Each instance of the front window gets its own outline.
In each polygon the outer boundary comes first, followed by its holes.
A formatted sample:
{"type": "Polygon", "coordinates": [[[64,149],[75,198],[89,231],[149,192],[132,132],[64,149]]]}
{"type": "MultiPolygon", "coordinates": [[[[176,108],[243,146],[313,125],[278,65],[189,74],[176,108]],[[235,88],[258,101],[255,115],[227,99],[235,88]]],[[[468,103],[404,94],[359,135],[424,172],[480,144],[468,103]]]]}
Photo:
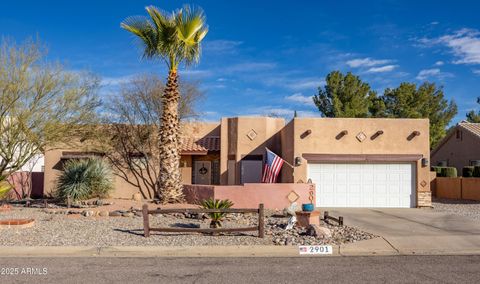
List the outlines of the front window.
{"type": "Polygon", "coordinates": [[[140,169],[145,169],[147,168],[148,158],[145,154],[141,153],[132,153],[129,155],[130,165],[132,167],[134,167],[140,169]]]}

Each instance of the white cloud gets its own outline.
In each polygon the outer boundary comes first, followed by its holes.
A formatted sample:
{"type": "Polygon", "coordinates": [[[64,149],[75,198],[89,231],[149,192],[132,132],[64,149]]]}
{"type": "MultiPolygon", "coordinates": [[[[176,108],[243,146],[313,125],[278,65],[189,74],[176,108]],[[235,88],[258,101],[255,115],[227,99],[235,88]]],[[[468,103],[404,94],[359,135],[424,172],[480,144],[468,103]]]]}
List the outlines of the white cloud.
{"type": "Polygon", "coordinates": [[[266,70],[270,70],[275,68],[276,67],[276,63],[270,62],[246,62],[244,63],[236,64],[229,66],[228,66],[222,71],[230,73],[241,72],[245,72],[266,70]]]}
{"type": "Polygon", "coordinates": [[[185,70],[180,70],[179,73],[181,75],[189,77],[201,78],[208,77],[214,74],[213,73],[213,72],[209,70],[188,69],[187,69],[183,69],[185,70]]]}
{"type": "Polygon", "coordinates": [[[472,70],[473,73],[477,75],[480,75],[480,69],[476,69],[472,70]]]}
{"type": "Polygon", "coordinates": [[[364,67],[369,67],[386,64],[387,64],[393,61],[392,60],[386,59],[376,60],[378,59],[373,59],[369,57],[365,58],[359,58],[350,60],[346,62],[347,65],[353,68],[364,67]]]}
{"type": "Polygon", "coordinates": [[[223,53],[230,52],[234,52],[238,46],[239,46],[243,43],[242,41],[222,40],[212,40],[210,41],[206,41],[204,45],[204,49],[207,51],[212,52],[225,52],[223,53]]]}
{"type": "Polygon", "coordinates": [[[453,33],[449,34],[436,38],[431,39],[427,38],[423,38],[416,40],[424,46],[429,47],[437,45],[442,45],[448,47],[457,59],[452,63],[459,64],[480,64],[480,32],[477,30],[464,28],[453,33]]]}
{"type": "Polygon", "coordinates": [[[306,78],[308,79],[301,79],[297,81],[293,81],[287,84],[287,87],[293,90],[303,90],[310,89],[314,90],[318,88],[319,86],[324,85],[324,79],[317,79],[319,78],[314,79],[310,79],[306,78]]]}
{"type": "Polygon", "coordinates": [[[303,93],[295,93],[293,94],[284,98],[288,101],[290,101],[296,103],[307,105],[313,105],[313,101],[311,96],[305,96],[301,94],[303,93]]]}
{"type": "Polygon", "coordinates": [[[304,91],[310,91],[314,92],[318,87],[323,86],[325,82],[324,78],[316,77],[299,77],[298,75],[284,74],[280,74],[269,74],[264,76],[261,82],[268,86],[283,87],[291,90],[297,92],[304,91]]]}
{"type": "Polygon", "coordinates": [[[393,71],[399,65],[384,65],[386,66],[372,67],[370,68],[365,72],[370,73],[380,73],[393,71]]]}
{"type": "Polygon", "coordinates": [[[420,71],[416,77],[416,79],[421,81],[430,78],[434,78],[443,79],[449,77],[453,77],[453,74],[445,72],[443,72],[438,68],[433,68],[431,69],[425,69],[420,71]]]}
{"type": "Polygon", "coordinates": [[[444,62],[442,61],[437,61],[437,63],[436,61],[434,65],[439,66],[445,65],[444,64],[444,62]]]}
{"type": "Polygon", "coordinates": [[[104,86],[116,86],[127,83],[134,79],[134,78],[139,75],[135,74],[134,75],[130,75],[114,77],[105,77],[101,79],[101,85],[104,86]]]}
{"type": "MultiPolygon", "coordinates": [[[[287,108],[272,106],[265,106],[267,107],[262,107],[254,109],[252,114],[246,114],[249,116],[277,116],[286,118],[290,118],[294,117],[295,109],[287,108]]],[[[301,110],[297,110],[297,116],[302,117],[319,117],[321,112],[313,111],[301,110]]]]}

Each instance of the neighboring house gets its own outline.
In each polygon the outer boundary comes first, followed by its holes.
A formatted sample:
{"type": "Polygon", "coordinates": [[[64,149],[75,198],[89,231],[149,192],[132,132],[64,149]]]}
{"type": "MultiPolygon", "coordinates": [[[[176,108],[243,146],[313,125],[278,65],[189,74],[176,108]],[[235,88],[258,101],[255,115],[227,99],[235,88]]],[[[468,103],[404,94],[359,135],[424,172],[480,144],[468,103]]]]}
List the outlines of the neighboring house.
{"type": "Polygon", "coordinates": [[[21,199],[27,197],[40,197],[43,195],[44,181],[44,154],[37,154],[21,167],[21,169],[15,172],[10,175],[10,181],[14,187],[14,191],[11,196],[12,198],[21,199]]]}
{"type": "MultiPolygon", "coordinates": [[[[429,144],[429,123],[427,119],[372,119],[342,118],[295,118],[287,123],[282,118],[258,117],[221,118],[220,123],[188,123],[182,125],[181,152],[181,170],[183,182],[187,184],[208,184],[235,185],[247,183],[260,183],[266,146],[294,167],[284,164],[279,179],[280,183],[306,183],[310,180],[316,184],[316,205],[320,207],[412,207],[431,206],[428,157],[430,157],[429,144]]],[[[47,193],[53,190],[56,177],[61,169],[58,166],[62,160],[85,154],[81,149],[59,149],[45,152],[45,189],[47,193]]],[[[115,197],[130,197],[136,189],[117,178],[115,197]]]]}
{"type": "Polygon", "coordinates": [[[25,172],[43,172],[44,170],[44,155],[42,154],[38,154],[33,157],[24,165],[22,167],[20,171],[25,172]]]}
{"type": "Polygon", "coordinates": [[[448,166],[457,168],[458,173],[461,174],[463,167],[467,166],[480,165],[480,123],[471,123],[463,121],[450,130],[447,135],[431,153],[431,166],[448,166]]]}

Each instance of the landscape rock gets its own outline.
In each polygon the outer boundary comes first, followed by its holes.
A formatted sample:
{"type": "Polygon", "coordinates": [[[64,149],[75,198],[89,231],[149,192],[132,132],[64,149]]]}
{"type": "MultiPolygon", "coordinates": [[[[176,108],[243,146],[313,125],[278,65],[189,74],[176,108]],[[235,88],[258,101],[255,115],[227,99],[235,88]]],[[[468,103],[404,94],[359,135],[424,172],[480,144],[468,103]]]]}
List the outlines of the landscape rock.
{"type": "Polygon", "coordinates": [[[298,203],[294,202],[290,204],[291,205],[283,209],[283,214],[285,217],[294,216],[297,214],[295,213],[297,209],[297,204],[298,203]]]}
{"type": "Polygon", "coordinates": [[[332,236],[331,230],[325,227],[320,226],[313,224],[308,226],[306,234],[308,235],[320,238],[331,238],[332,236]]]}
{"type": "Polygon", "coordinates": [[[99,216],[104,217],[108,217],[109,216],[109,212],[107,211],[100,211],[99,214],[99,216]]]}
{"type": "Polygon", "coordinates": [[[82,215],[86,217],[90,217],[94,216],[95,212],[94,214],[94,211],[88,210],[86,210],[82,212],[82,215]]]}
{"type": "Polygon", "coordinates": [[[109,216],[112,217],[118,217],[122,216],[122,213],[118,211],[113,211],[109,213],[109,216]]]}
{"type": "Polygon", "coordinates": [[[139,193],[135,193],[134,195],[133,193],[132,200],[137,201],[142,201],[142,195],[139,193]]]}
{"type": "Polygon", "coordinates": [[[122,216],[125,217],[134,217],[134,213],[130,212],[125,212],[127,213],[123,213],[122,216]]]}

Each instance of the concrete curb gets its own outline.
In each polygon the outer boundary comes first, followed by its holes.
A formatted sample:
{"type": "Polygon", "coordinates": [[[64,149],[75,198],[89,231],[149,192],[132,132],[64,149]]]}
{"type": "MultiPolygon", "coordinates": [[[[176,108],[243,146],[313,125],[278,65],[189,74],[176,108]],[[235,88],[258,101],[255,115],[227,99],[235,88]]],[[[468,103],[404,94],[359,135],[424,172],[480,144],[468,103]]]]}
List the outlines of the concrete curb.
{"type": "Polygon", "coordinates": [[[375,238],[375,239],[342,245],[332,245],[333,253],[330,255],[299,255],[298,246],[168,246],[109,246],[105,247],[85,246],[0,246],[0,257],[311,257],[372,256],[427,255],[480,255],[480,248],[470,249],[458,249],[453,250],[443,249],[397,249],[389,242],[384,238],[375,238]]]}
{"type": "MultiPolygon", "coordinates": [[[[181,246],[115,246],[102,247],[72,246],[52,246],[18,247],[13,246],[11,247],[0,247],[0,257],[299,257],[298,246],[181,246]]],[[[334,251],[332,255],[339,255],[339,250],[338,246],[333,246],[334,251]]]]}

